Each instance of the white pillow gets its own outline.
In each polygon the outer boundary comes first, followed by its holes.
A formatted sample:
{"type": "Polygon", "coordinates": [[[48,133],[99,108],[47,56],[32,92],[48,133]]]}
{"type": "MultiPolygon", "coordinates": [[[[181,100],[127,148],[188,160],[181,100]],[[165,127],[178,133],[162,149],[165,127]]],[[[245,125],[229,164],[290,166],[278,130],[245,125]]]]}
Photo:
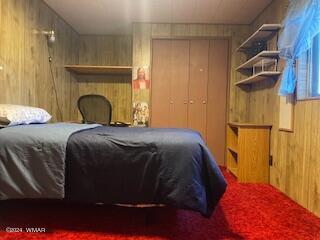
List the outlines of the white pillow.
{"type": "Polygon", "coordinates": [[[48,112],[43,109],[39,108],[24,106],[18,105],[4,104],[0,104],[0,119],[7,119],[9,123],[8,126],[12,126],[25,124],[38,123],[45,123],[49,121],[52,117],[48,112]]]}

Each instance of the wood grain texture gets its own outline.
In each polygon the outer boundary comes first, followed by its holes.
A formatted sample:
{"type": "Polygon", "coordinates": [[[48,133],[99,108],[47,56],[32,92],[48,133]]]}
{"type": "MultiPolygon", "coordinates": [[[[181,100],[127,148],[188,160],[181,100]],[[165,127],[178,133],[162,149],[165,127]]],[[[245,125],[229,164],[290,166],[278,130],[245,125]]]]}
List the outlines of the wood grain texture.
{"type": "Polygon", "coordinates": [[[269,164],[270,142],[270,126],[266,125],[240,124],[230,124],[229,122],[227,130],[227,167],[233,174],[237,176],[239,182],[246,183],[269,183],[269,164]]]}
{"type": "Polygon", "coordinates": [[[207,109],[207,95],[209,64],[209,53],[210,41],[206,40],[190,40],[190,51],[189,88],[189,95],[188,118],[188,127],[197,131],[201,134],[202,138],[206,141],[207,109]]]}
{"type": "Polygon", "coordinates": [[[223,40],[210,40],[209,63],[209,73],[207,91],[207,124],[206,128],[207,134],[206,133],[208,147],[212,150],[215,158],[220,165],[225,165],[225,157],[226,135],[226,129],[227,115],[226,111],[227,107],[227,94],[228,82],[225,80],[228,79],[229,59],[228,53],[229,45],[229,41],[223,40]],[[216,134],[209,134],[214,133],[216,134]]]}
{"type": "MultiPolygon", "coordinates": [[[[227,118],[230,121],[247,121],[248,113],[248,99],[247,88],[237,88],[234,84],[245,77],[236,71],[236,68],[245,60],[244,55],[236,52],[236,48],[248,37],[251,32],[251,27],[248,25],[226,25],[204,24],[169,24],[171,23],[161,24],[135,23],[133,25],[133,67],[142,66],[152,66],[152,45],[152,39],[162,38],[179,39],[189,38],[187,39],[216,38],[220,38],[229,39],[229,58],[230,64],[228,74],[229,81],[228,85],[227,118]]],[[[222,164],[223,160],[218,163],[222,164]]],[[[151,77],[151,84],[152,82],[152,75],[151,77]]]]}
{"type": "Polygon", "coordinates": [[[65,67],[67,70],[72,72],[76,74],[80,74],[103,75],[109,74],[110,75],[131,75],[132,73],[132,67],[130,66],[105,66],[83,65],[65,65],[65,67]]]}
{"type": "Polygon", "coordinates": [[[270,128],[244,128],[240,127],[238,131],[238,181],[244,183],[248,182],[259,183],[269,183],[269,153],[270,132],[270,128]]]}
{"type": "Polygon", "coordinates": [[[189,53],[190,45],[190,41],[186,40],[171,40],[172,53],[171,72],[172,77],[170,90],[171,88],[170,117],[171,115],[170,121],[171,119],[170,125],[181,128],[187,128],[188,122],[188,117],[189,81],[189,70],[190,58],[189,53]]]}
{"type": "MultiPolygon", "coordinates": [[[[131,113],[132,104],[131,81],[131,75],[103,75],[99,76],[87,75],[78,75],[77,79],[79,83],[79,96],[87,94],[99,94],[104,96],[109,99],[113,107],[112,121],[116,121],[131,122],[132,118],[131,113]]],[[[88,65],[101,65],[124,66],[131,66],[132,60],[132,36],[111,36],[105,35],[101,36],[91,35],[81,35],[79,42],[79,64],[88,65]]],[[[79,115],[79,119],[81,119],[80,114],[79,115]]]]}
{"type": "MultiPolygon", "coordinates": [[[[268,82],[258,83],[251,89],[249,95],[249,110],[248,121],[252,122],[272,124],[273,126],[271,137],[271,152],[273,156],[273,165],[270,169],[270,180],[271,184],[279,189],[294,200],[320,217],[320,160],[319,156],[320,132],[320,101],[318,100],[296,102],[294,112],[294,127],[292,133],[288,132],[279,131],[279,99],[278,92],[280,81],[275,83],[268,82]]],[[[279,1],[275,1],[253,22],[253,31],[264,23],[281,23],[284,18],[288,4],[288,0],[283,0],[279,1]]],[[[275,49],[276,45],[276,38],[269,43],[269,49],[275,49]]],[[[280,60],[280,70],[283,70],[284,63],[280,60]]]]}
{"type": "Polygon", "coordinates": [[[228,85],[229,89],[228,114],[228,119],[231,121],[247,121],[248,113],[248,99],[247,88],[237,88],[234,84],[245,77],[236,71],[236,69],[245,59],[243,54],[236,53],[236,48],[249,36],[252,28],[248,25],[228,25],[206,24],[172,24],[168,23],[164,24],[134,23],[133,26],[133,67],[140,66],[147,66],[151,65],[151,43],[153,38],[182,38],[186,37],[190,38],[203,38],[207,37],[224,38],[230,38],[230,60],[231,64],[229,74],[230,84],[228,85]]]}
{"type": "Polygon", "coordinates": [[[35,106],[44,108],[53,115],[53,121],[76,119],[76,114],[75,102],[77,95],[77,85],[72,75],[66,72],[62,65],[67,64],[73,64],[77,63],[78,57],[78,34],[44,3],[39,0],[0,0],[0,65],[4,67],[0,74],[0,88],[2,91],[0,98],[1,103],[21,104],[35,106]],[[54,85],[51,76],[48,58],[47,41],[45,36],[39,33],[44,30],[53,30],[57,33],[57,40],[49,49],[53,58],[52,67],[55,78],[55,83],[57,91],[57,100],[54,91],[54,85]],[[61,109],[62,119],[58,110],[58,103],[61,109]]]}
{"type": "Polygon", "coordinates": [[[151,127],[170,127],[171,120],[170,109],[169,107],[171,99],[171,93],[170,89],[171,81],[171,70],[172,66],[171,61],[171,52],[172,44],[170,40],[155,40],[153,44],[153,64],[157,67],[152,68],[152,74],[154,81],[152,82],[151,103],[151,127]],[[156,91],[152,90],[156,89],[156,91]]]}
{"type": "Polygon", "coordinates": [[[152,43],[152,84],[151,127],[164,127],[189,128],[200,132],[203,139],[207,141],[209,148],[214,155],[216,160],[219,164],[224,165],[225,161],[226,110],[228,77],[229,53],[228,40],[224,39],[213,40],[177,39],[154,39],[152,43]]]}
{"type": "Polygon", "coordinates": [[[228,124],[227,127],[227,140],[226,159],[226,163],[227,169],[233,173],[237,178],[238,174],[238,127],[228,124]]]}

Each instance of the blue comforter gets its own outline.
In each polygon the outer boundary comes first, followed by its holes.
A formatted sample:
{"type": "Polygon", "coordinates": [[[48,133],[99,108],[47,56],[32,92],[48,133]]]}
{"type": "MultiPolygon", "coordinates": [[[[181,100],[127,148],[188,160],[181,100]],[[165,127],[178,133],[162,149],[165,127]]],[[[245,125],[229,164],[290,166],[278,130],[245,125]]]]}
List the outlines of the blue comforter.
{"type": "Polygon", "coordinates": [[[220,170],[210,152],[198,132],[186,129],[167,129],[99,127],[97,128],[76,133],[71,136],[67,145],[66,170],[66,198],[70,200],[124,204],[164,204],[178,208],[195,210],[206,216],[210,216],[226,189],[226,182],[220,170]]]}
{"type": "Polygon", "coordinates": [[[42,124],[22,125],[0,129],[0,200],[13,199],[38,198],[44,198],[63,199],[65,194],[65,170],[66,148],[68,140],[71,134],[83,130],[97,127],[97,125],[62,123],[54,124],[42,124]]]}
{"type": "Polygon", "coordinates": [[[46,124],[11,127],[0,130],[0,200],[12,199],[41,198],[61,199],[116,204],[164,204],[178,208],[195,210],[206,216],[210,216],[226,189],[226,182],[217,164],[198,133],[187,129],[118,128],[112,127],[103,127],[95,125],[62,124],[46,124]]]}

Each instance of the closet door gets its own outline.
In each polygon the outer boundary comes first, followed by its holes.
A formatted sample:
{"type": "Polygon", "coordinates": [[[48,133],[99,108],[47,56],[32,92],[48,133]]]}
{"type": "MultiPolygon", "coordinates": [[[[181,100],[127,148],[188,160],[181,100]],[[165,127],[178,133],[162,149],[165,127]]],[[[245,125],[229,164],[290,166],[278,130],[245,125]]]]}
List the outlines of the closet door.
{"type": "Polygon", "coordinates": [[[151,127],[168,127],[170,124],[170,109],[169,105],[171,100],[170,91],[172,73],[171,54],[171,47],[172,43],[171,40],[153,40],[152,65],[151,100],[151,127]]]}
{"type": "Polygon", "coordinates": [[[171,57],[171,63],[172,69],[171,76],[170,97],[171,95],[170,104],[170,123],[169,127],[183,128],[187,128],[188,124],[187,122],[188,112],[188,103],[189,65],[189,40],[172,40],[171,57]]]}
{"type": "Polygon", "coordinates": [[[189,98],[188,121],[188,127],[192,129],[196,130],[200,132],[204,140],[206,140],[206,127],[207,123],[206,119],[207,105],[207,95],[208,73],[208,64],[209,44],[209,40],[190,40],[190,51],[189,86],[189,98]]]}
{"type": "Polygon", "coordinates": [[[229,51],[228,40],[210,40],[209,61],[209,69],[208,90],[207,113],[207,144],[209,148],[214,156],[219,165],[224,165],[225,161],[226,137],[226,121],[227,98],[228,74],[228,65],[229,51]]]}

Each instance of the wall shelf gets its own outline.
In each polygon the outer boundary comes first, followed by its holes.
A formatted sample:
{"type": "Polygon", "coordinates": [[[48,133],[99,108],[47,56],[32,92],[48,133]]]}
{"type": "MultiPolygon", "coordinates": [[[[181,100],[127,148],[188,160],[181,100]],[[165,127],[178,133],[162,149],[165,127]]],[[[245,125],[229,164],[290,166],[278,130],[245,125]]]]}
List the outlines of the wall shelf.
{"type": "Polygon", "coordinates": [[[231,146],[226,147],[230,150],[228,151],[230,151],[235,154],[238,154],[238,150],[235,148],[237,147],[231,146]]]}
{"type": "Polygon", "coordinates": [[[237,83],[234,84],[238,86],[243,85],[250,84],[261,81],[265,80],[265,79],[278,77],[281,73],[282,72],[276,71],[264,71],[249,77],[243,80],[237,82],[237,83]]]}
{"type": "MultiPolygon", "coordinates": [[[[248,60],[235,69],[245,75],[249,74],[252,75],[248,77],[235,83],[236,86],[241,86],[258,82],[262,81],[266,79],[274,79],[282,73],[277,70],[278,60],[280,52],[276,50],[264,50],[259,52],[248,60]],[[270,68],[273,64],[274,69],[270,68]]],[[[261,42],[266,42],[272,39],[277,33],[281,27],[281,24],[264,24],[256,31],[244,42],[239,46],[238,51],[243,51],[249,55],[248,53],[258,51],[253,44],[261,42]]]]}
{"type": "Polygon", "coordinates": [[[232,122],[228,122],[228,125],[233,128],[272,128],[272,125],[270,124],[264,124],[250,123],[246,123],[232,122]]]}
{"type": "Polygon", "coordinates": [[[130,66],[102,66],[82,65],[65,65],[65,68],[69,71],[78,74],[98,75],[108,75],[106,74],[115,75],[131,75],[132,73],[132,67],[130,66]]]}
{"type": "Polygon", "coordinates": [[[280,51],[268,51],[266,50],[259,53],[255,56],[250,59],[241,65],[235,70],[239,71],[246,70],[250,70],[253,66],[259,62],[264,59],[278,59],[280,51]]]}
{"type": "Polygon", "coordinates": [[[245,51],[251,49],[253,43],[263,41],[267,41],[273,37],[281,28],[281,24],[264,24],[254,33],[244,42],[237,48],[237,51],[245,51]]]}

